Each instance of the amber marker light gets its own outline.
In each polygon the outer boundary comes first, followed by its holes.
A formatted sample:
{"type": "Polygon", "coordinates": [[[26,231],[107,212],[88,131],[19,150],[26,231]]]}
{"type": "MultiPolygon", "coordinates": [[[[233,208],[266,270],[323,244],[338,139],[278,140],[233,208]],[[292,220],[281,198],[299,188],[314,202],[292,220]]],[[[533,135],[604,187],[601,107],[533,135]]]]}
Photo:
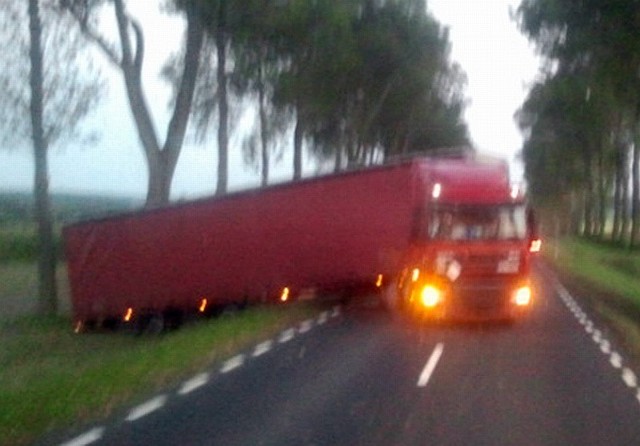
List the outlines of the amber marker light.
{"type": "Polygon", "coordinates": [[[419,278],[420,274],[420,270],[418,268],[414,268],[412,271],[412,282],[416,282],[419,278]]]}
{"type": "Polygon", "coordinates": [[[526,306],[530,304],[532,294],[530,286],[524,286],[517,289],[514,294],[514,303],[518,306],[526,306]]]}
{"type": "Polygon", "coordinates": [[[280,298],[281,303],[282,302],[286,302],[289,298],[290,291],[288,287],[285,287],[282,291],[280,298]]]}
{"type": "Polygon", "coordinates": [[[123,321],[126,322],[130,322],[132,318],[133,314],[133,309],[130,307],[129,307],[126,312],[123,318],[123,321]]]}
{"type": "Polygon", "coordinates": [[[203,298],[199,306],[199,311],[200,313],[204,313],[207,307],[208,301],[206,298],[203,298]]]}
{"type": "Polygon", "coordinates": [[[378,274],[376,282],[376,287],[378,287],[378,288],[382,286],[383,279],[383,275],[382,274],[378,274]]]}
{"type": "Polygon", "coordinates": [[[423,306],[428,308],[432,308],[436,306],[440,302],[441,298],[441,293],[439,289],[431,285],[427,285],[422,288],[420,296],[420,300],[423,306]]]}

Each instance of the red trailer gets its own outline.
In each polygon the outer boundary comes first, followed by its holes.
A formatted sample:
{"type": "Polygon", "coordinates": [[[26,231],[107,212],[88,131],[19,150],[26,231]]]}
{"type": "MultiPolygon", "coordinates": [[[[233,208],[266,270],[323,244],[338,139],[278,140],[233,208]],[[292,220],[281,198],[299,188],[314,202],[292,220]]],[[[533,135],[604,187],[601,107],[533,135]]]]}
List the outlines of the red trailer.
{"type": "MultiPolygon", "coordinates": [[[[522,204],[521,197],[511,198],[505,164],[462,157],[455,159],[418,159],[236,193],[72,224],[62,229],[72,297],[73,315],[79,326],[132,320],[141,315],[169,315],[201,311],[233,303],[250,303],[276,297],[289,297],[304,289],[341,289],[363,284],[391,284],[390,289],[398,287],[410,264],[412,269],[422,261],[419,252],[432,247],[418,227],[429,223],[433,201],[486,206],[522,204]]],[[[517,243],[513,241],[505,252],[511,253],[517,243]]],[[[500,254],[491,251],[492,260],[500,254]]]]}

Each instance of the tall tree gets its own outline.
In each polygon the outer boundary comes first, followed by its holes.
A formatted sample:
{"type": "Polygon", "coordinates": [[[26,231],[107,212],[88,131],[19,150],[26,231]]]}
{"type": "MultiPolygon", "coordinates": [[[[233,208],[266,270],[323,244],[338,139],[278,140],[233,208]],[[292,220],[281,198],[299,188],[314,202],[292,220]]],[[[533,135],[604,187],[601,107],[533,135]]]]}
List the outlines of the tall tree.
{"type": "Polygon", "coordinates": [[[169,202],[171,184],[184,139],[192,103],[204,34],[199,9],[194,0],[175,0],[175,4],[184,11],[186,20],[186,31],[185,48],[179,87],[163,144],[156,130],[144,91],[142,75],[145,47],[144,33],[141,24],[127,12],[125,0],[111,0],[117,28],[119,46],[115,46],[110,43],[109,37],[102,35],[99,29],[99,15],[106,0],[60,0],[60,4],[74,17],[83,34],[100,49],[110,62],[122,72],[130,107],[147,163],[148,171],[147,205],[156,206],[169,202]]]}
{"type": "Polygon", "coordinates": [[[35,211],[38,239],[38,279],[39,311],[44,314],[55,313],[57,308],[57,295],[55,274],[57,257],[54,243],[53,220],[49,192],[48,154],[51,147],[57,144],[83,139],[87,135],[80,130],[79,123],[98,101],[102,86],[99,75],[86,60],[86,54],[77,35],[68,32],[69,24],[59,13],[53,1],[41,0],[29,0],[29,2],[8,2],[0,5],[0,39],[4,42],[3,69],[0,73],[0,124],[2,140],[7,145],[21,145],[30,140],[33,148],[35,169],[34,182],[35,211]]]}
{"type": "MultiPolygon", "coordinates": [[[[627,130],[619,125],[627,120],[618,118],[618,125],[612,126],[612,131],[637,135],[640,122],[640,80],[637,75],[637,68],[640,64],[640,42],[635,36],[640,25],[640,16],[637,3],[633,0],[617,0],[613,2],[577,2],[569,0],[523,0],[518,9],[518,19],[521,30],[537,45],[539,50],[556,69],[568,72],[579,70],[587,72],[596,80],[591,87],[594,92],[610,92],[617,109],[610,116],[631,116],[627,130]]],[[[636,190],[636,185],[640,186],[640,170],[633,168],[632,172],[633,180],[632,203],[632,234],[640,232],[640,207],[635,202],[640,195],[636,190]]],[[[609,144],[619,148],[618,163],[618,185],[615,203],[623,206],[621,182],[625,176],[621,171],[624,155],[624,143],[609,144]]],[[[635,155],[639,145],[633,144],[634,160],[640,158],[635,155]]],[[[610,134],[605,136],[602,141],[611,140],[610,134]]],[[[627,138],[614,137],[614,141],[621,141],[627,138]]],[[[632,235],[631,244],[636,241],[632,235]]]]}
{"type": "Polygon", "coordinates": [[[53,237],[53,227],[48,188],[47,144],[44,133],[43,116],[44,105],[42,40],[42,28],[38,0],[29,0],[30,57],[31,67],[30,81],[31,93],[31,106],[30,104],[35,166],[34,188],[35,198],[35,213],[38,226],[39,244],[38,269],[39,299],[40,312],[44,314],[57,312],[57,291],[55,279],[55,268],[56,258],[53,237]]]}

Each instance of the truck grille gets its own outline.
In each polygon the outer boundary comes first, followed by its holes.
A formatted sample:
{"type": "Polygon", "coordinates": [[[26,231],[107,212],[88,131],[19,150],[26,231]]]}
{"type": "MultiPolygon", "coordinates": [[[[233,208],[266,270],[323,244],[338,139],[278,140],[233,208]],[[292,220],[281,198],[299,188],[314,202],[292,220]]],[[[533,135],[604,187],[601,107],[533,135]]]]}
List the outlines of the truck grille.
{"type": "Polygon", "coordinates": [[[456,307],[474,310],[496,310],[502,308],[508,303],[509,295],[508,291],[509,287],[503,281],[499,282],[495,281],[484,281],[477,283],[460,283],[455,285],[452,290],[452,304],[456,307]]]}

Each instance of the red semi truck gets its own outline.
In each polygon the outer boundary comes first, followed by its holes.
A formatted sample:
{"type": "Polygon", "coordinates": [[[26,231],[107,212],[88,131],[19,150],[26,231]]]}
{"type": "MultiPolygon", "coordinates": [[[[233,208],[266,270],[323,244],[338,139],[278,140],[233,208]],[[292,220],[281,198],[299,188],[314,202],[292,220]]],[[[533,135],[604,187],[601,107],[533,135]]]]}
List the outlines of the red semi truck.
{"type": "Polygon", "coordinates": [[[276,298],[292,298],[303,289],[334,290],[369,284],[386,290],[384,300],[392,306],[407,309],[414,305],[441,317],[463,309],[482,314],[510,314],[529,305],[530,295],[527,291],[530,234],[527,227],[527,211],[523,198],[510,190],[506,163],[465,156],[454,158],[417,158],[402,162],[188,202],[71,224],[62,229],[71,290],[73,315],[78,329],[88,326],[178,317],[185,313],[204,312],[230,304],[245,304],[276,298]],[[498,228],[490,233],[489,226],[495,224],[498,228]]]}

